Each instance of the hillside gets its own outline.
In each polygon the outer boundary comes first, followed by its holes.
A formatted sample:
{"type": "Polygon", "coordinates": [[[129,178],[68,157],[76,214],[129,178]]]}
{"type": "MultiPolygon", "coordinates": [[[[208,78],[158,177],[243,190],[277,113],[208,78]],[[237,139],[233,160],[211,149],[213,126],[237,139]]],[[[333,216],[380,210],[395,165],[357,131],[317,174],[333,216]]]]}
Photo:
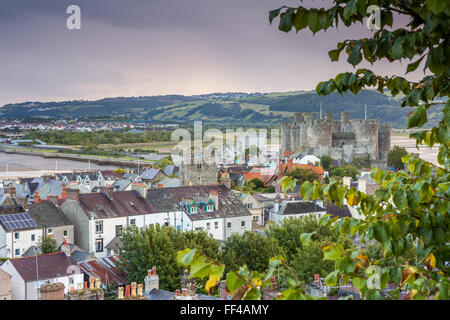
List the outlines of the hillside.
{"type": "MultiPolygon", "coordinates": [[[[364,104],[368,105],[368,117],[384,122],[389,121],[395,127],[400,128],[405,127],[406,118],[411,109],[407,108],[401,108],[399,101],[385,94],[369,90],[363,90],[356,96],[352,94],[345,94],[341,96],[336,93],[321,98],[313,91],[304,91],[280,93],[258,94],[233,93],[219,94],[211,94],[195,96],[170,95],[164,96],[107,98],[95,101],[86,101],[82,100],[58,102],[29,102],[6,105],[0,109],[0,117],[9,118],[114,118],[141,119],[159,121],[184,122],[184,121],[201,120],[211,123],[269,124],[276,124],[293,116],[293,112],[313,112],[315,118],[319,118],[319,103],[323,103],[323,112],[333,112],[333,119],[339,119],[341,111],[350,111],[350,118],[364,118],[364,104]]],[[[436,106],[429,111],[429,125],[437,123],[442,115],[442,107],[436,106]]]]}

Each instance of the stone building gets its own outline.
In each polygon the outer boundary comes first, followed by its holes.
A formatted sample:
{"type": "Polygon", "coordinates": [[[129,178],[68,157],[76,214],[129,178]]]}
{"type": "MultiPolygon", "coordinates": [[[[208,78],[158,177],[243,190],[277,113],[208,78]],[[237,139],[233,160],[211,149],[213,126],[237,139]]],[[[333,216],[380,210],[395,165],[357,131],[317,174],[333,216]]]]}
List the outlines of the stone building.
{"type": "Polygon", "coordinates": [[[281,152],[289,151],[294,152],[300,151],[318,156],[329,155],[334,159],[350,162],[355,158],[366,158],[368,154],[371,161],[386,161],[388,152],[390,148],[391,136],[391,127],[389,123],[380,123],[375,119],[349,119],[349,112],[342,112],[340,121],[332,120],[332,113],[327,113],[324,119],[313,119],[313,114],[310,112],[306,113],[295,113],[294,122],[282,122],[281,129],[281,152]]]}
{"type": "Polygon", "coordinates": [[[180,167],[180,171],[181,183],[182,186],[186,186],[209,185],[218,184],[218,176],[219,170],[215,164],[207,164],[203,161],[198,163],[188,164],[182,163],[180,167]]]}

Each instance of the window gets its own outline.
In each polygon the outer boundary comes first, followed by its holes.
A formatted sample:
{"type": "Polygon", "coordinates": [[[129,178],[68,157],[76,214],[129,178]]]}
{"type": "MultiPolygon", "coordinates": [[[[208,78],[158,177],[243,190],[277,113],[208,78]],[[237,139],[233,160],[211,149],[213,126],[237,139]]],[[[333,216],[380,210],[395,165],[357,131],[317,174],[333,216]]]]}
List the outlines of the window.
{"type": "Polygon", "coordinates": [[[68,237],[68,230],[64,230],[63,232],[63,236],[66,237],[68,237]]]}
{"type": "Polygon", "coordinates": [[[209,229],[210,229],[210,222],[206,223],[206,228],[209,229]]]}
{"type": "Polygon", "coordinates": [[[197,179],[198,183],[199,182],[201,181],[201,177],[199,176],[197,179]]]}
{"type": "Polygon", "coordinates": [[[196,226],[195,231],[201,231],[202,228],[201,227],[197,227],[196,226]]]}
{"type": "Polygon", "coordinates": [[[210,212],[214,210],[214,206],[212,205],[208,205],[207,208],[207,212],[210,212]]]}
{"type": "Polygon", "coordinates": [[[245,204],[246,208],[248,209],[252,209],[252,203],[249,203],[245,204]]]}
{"type": "Polygon", "coordinates": [[[95,243],[96,247],[96,252],[102,252],[103,250],[103,239],[97,239],[95,243]]]}
{"type": "Polygon", "coordinates": [[[48,228],[47,230],[47,234],[51,235],[52,233],[53,235],[53,229],[52,228],[48,228]]]}
{"type": "Polygon", "coordinates": [[[115,227],[115,232],[116,236],[121,236],[122,234],[122,225],[118,225],[116,226],[115,227]]]}
{"type": "Polygon", "coordinates": [[[15,249],[15,256],[20,256],[20,249],[15,249]]]}
{"type": "Polygon", "coordinates": [[[258,222],[259,221],[259,217],[257,216],[253,216],[253,220],[254,222],[258,222]]]}
{"type": "Polygon", "coordinates": [[[14,234],[14,238],[17,240],[20,239],[20,233],[19,232],[15,232],[14,234]]]}
{"type": "Polygon", "coordinates": [[[197,213],[197,208],[198,207],[194,206],[190,208],[190,213],[197,213]]]}
{"type": "Polygon", "coordinates": [[[197,169],[200,170],[202,169],[202,164],[200,163],[198,164],[197,165],[197,169]]]}
{"type": "Polygon", "coordinates": [[[31,241],[35,241],[35,234],[32,234],[31,237],[31,241]]]}
{"type": "Polygon", "coordinates": [[[214,223],[215,229],[218,229],[219,226],[217,221],[215,222],[214,223]]]}
{"type": "Polygon", "coordinates": [[[242,220],[241,223],[241,227],[245,227],[245,220],[242,220]]]}
{"type": "Polygon", "coordinates": [[[103,222],[101,221],[97,221],[96,224],[96,233],[102,233],[103,231],[103,222]]]}
{"type": "Polygon", "coordinates": [[[136,219],[130,219],[130,225],[136,225],[136,219]]]}
{"type": "Polygon", "coordinates": [[[227,227],[229,230],[232,226],[231,222],[227,222],[227,227]]]}

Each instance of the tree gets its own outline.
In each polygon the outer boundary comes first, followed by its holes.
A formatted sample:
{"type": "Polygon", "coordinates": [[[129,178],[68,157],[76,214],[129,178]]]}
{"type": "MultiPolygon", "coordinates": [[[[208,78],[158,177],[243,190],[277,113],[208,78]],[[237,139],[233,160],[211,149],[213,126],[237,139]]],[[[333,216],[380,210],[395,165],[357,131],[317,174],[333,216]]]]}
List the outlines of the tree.
{"type": "Polygon", "coordinates": [[[322,155],[320,158],[320,163],[323,168],[325,171],[329,171],[332,165],[333,159],[332,160],[331,156],[326,155],[322,155]]]}
{"type": "Polygon", "coordinates": [[[169,156],[160,160],[160,161],[156,166],[156,168],[159,168],[163,170],[169,165],[173,165],[174,164],[171,157],[169,156]]]}
{"type": "Polygon", "coordinates": [[[290,176],[284,176],[284,177],[280,179],[279,183],[283,192],[286,194],[289,191],[294,190],[297,184],[297,180],[294,178],[290,176]]]}
{"type": "Polygon", "coordinates": [[[38,245],[39,245],[40,248],[42,253],[45,254],[53,253],[58,252],[57,246],[58,247],[56,240],[49,236],[43,236],[39,241],[38,245]]]}
{"type": "Polygon", "coordinates": [[[404,169],[404,165],[402,161],[402,158],[407,155],[408,155],[408,153],[404,147],[397,146],[395,145],[389,152],[387,156],[387,166],[393,168],[397,170],[401,170],[404,169]]]}
{"type": "Polygon", "coordinates": [[[281,220],[279,223],[274,223],[269,225],[265,232],[268,238],[276,239],[278,243],[283,249],[285,253],[285,257],[289,262],[296,253],[297,255],[297,250],[302,250],[303,245],[302,244],[301,235],[305,233],[314,233],[312,236],[313,241],[325,240],[332,242],[338,241],[338,237],[333,233],[330,227],[319,225],[318,219],[314,216],[308,216],[303,218],[293,218],[293,217],[281,220]]]}
{"type": "Polygon", "coordinates": [[[295,178],[297,182],[297,184],[300,184],[304,182],[304,181],[308,181],[312,182],[318,180],[319,178],[318,174],[313,171],[312,169],[308,168],[295,168],[295,169],[288,172],[287,175],[288,176],[295,178]]]}
{"type": "Polygon", "coordinates": [[[254,186],[253,190],[254,189],[264,188],[264,182],[257,178],[253,178],[255,179],[251,179],[248,183],[249,184],[253,184],[254,186]]]}
{"type": "Polygon", "coordinates": [[[359,174],[359,170],[353,166],[351,165],[343,165],[345,166],[333,167],[330,173],[331,176],[334,177],[338,177],[343,178],[341,177],[347,176],[352,177],[353,180],[356,180],[357,175],[359,174]]]}
{"type": "Polygon", "coordinates": [[[268,264],[271,257],[282,254],[282,251],[277,242],[260,234],[246,231],[241,235],[235,233],[224,242],[221,252],[221,261],[231,268],[238,268],[243,265],[246,265],[250,270],[254,270],[259,272],[263,272],[268,268],[268,264]]]}
{"type": "Polygon", "coordinates": [[[124,169],[119,166],[115,171],[114,169],[114,173],[125,173],[126,172],[125,169],[124,169]]]}
{"type": "MultiPolygon", "coordinates": [[[[383,245],[383,257],[399,257],[416,244],[416,261],[406,266],[396,263],[393,267],[377,268],[376,262],[358,250],[347,249],[338,243],[329,243],[322,248],[324,259],[335,262],[335,269],[324,280],[330,286],[334,286],[342,275],[344,284],[351,280],[363,299],[399,299],[400,288],[386,294],[381,293],[389,282],[409,291],[405,299],[449,299],[450,293],[449,272],[444,262],[449,261],[450,164],[449,153],[450,100],[446,100],[441,121],[434,128],[421,130],[410,135],[417,143],[432,147],[439,144],[438,165],[407,155],[401,159],[409,171],[388,172],[383,170],[375,170],[370,174],[380,186],[375,195],[368,195],[343,185],[340,181],[332,179],[328,185],[306,182],[302,184],[302,197],[316,199],[327,199],[341,206],[345,199],[350,206],[357,206],[364,219],[330,217],[326,215],[320,218],[320,224],[332,227],[335,232],[344,236],[351,236],[358,233],[362,242],[375,241],[383,245]],[[372,286],[374,278],[377,284],[372,286]]],[[[444,104],[433,99],[449,97],[449,49],[450,30],[448,23],[450,12],[448,2],[439,0],[415,1],[399,1],[335,0],[330,8],[281,7],[268,13],[270,22],[279,16],[279,29],[288,33],[293,27],[297,32],[308,27],[313,33],[337,26],[339,21],[348,26],[364,21],[368,15],[369,5],[378,4],[381,21],[371,38],[345,40],[328,53],[331,60],[336,62],[344,49],[348,56],[347,61],[355,68],[363,59],[370,63],[385,59],[391,62],[409,58],[405,73],[414,72],[422,62],[426,76],[417,83],[400,76],[380,76],[365,68],[339,74],[335,78],[319,83],[316,88],[318,95],[327,95],[335,91],[341,93],[350,91],[356,94],[365,87],[376,87],[381,93],[388,89],[393,96],[403,94],[402,107],[408,106],[413,109],[407,120],[408,128],[422,128],[427,121],[427,111],[433,104],[444,104]],[[407,25],[399,21],[400,26],[392,31],[387,28],[393,25],[393,13],[406,17],[407,25]]],[[[269,285],[268,279],[277,266],[286,264],[282,256],[270,259],[268,275],[264,278],[245,270],[229,271],[227,275],[228,288],[235,299],[260,299],[262,289],[269,285]]],[[[280,299],[310,299],[299,280],[294,276],[287,290],[283,291],[280,299]]],[[[179,253],[178,262],[186,264],[197,264],[202,257],[200,253],[187,250],[179,253]]],[[[211,286],[224,272],[226,266],[209,263],[207,269],[211,286]]],[[[303,234],[302,238],[306,242],[311,235],[303,234]]]]}
{"type": "Polygon", "coordinates": [[[139,230],[135,227],[131,227],[124,230],[121,238],[123,246],[120,249],[120,255],[127,261],[121,265],[128,273],[128,281],[142,282],[149,269],[153,266],[157,266],[161,289],[170,290],[174,290],[179,289],[180,283],[180,275],[185,271],[176,263],[176,254],[177,250],[183,250],[187,245],[191,248],[198,248],[212,257],[217,257],[219,249],[219,242],[204,232],[196,232],[192,231],[184,233],[171,227],[163,227],[157,224],[139,230]]]}

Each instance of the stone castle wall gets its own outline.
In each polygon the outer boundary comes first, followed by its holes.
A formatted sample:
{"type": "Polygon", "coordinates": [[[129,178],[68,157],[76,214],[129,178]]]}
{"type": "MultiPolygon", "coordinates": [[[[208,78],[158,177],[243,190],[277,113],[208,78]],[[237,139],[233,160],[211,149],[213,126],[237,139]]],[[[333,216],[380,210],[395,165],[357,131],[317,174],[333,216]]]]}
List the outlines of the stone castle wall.
{"type": "Polygon", "coordinates": [[[338,160],[343,160],[349,162],[354,158],[365,157],[368,153],[372,160],[386,160],[390,147],[391,127],[389,123],[379,123],[377,119],[369,120],[355,119],[349,120],[349,112],[342,112],[340,121],[333,121],[331,113],[327,113],[323,119],[313,119],[312,113],[296,113],[294,117],[295,122],[282,122],[281,129],[281,144],[282,152],[287,150],[295,152],[301,151],[305,151],[319,156],[327,154],[338,160]]]}

